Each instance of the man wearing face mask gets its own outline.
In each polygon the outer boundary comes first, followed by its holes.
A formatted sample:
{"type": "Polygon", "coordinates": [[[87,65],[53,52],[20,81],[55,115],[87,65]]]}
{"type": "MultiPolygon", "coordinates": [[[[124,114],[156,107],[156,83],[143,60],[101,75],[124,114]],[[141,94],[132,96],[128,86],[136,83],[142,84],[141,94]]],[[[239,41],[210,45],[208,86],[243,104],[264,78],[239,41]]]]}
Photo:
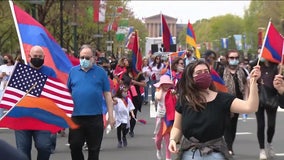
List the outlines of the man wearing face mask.
{"type": "MultiPolygon", "coordinates": [[[[220,75],[223,79],[227,88],[228,88],[228,93],[229,93],[240,99],[244,99],[245,100],[248,94],[248,84],[247,86],[248,75],[243,68],[239,67],[239,54],[237,50],[229,50],[226,55],[226,58],[228,63],[225,68],[223,73],[220,75]]],[[[231,155],[234,155],[233,148],[233,142],[234,142],[237,129],[237,125],[239,114],[237,113],[230,113],[232,114],[228,115],[224,136],[228,148],[231,155]]]]}
{"type": "Polygon", "coordinates": [[[103,96],[105,98],[109,117],[107,122],[113,127],[115,122],[113,116],[113,104],[108,77],[104,69],[94,64],[95,60],[92,49],[89,45],[83,45],[79,53],[80,59],[80,65],[73,67],[70,72],[68,77],[67,86],[71,93],[74,103],[74,110],[72,114],[72,120],[80,126],[78,129],[70,129],[69,136],[69,140],[71,152],[71,156],[72,160],[84,160],[84,156],[82,150],[85,140],[88,148],[88,160],[99,160],[99,154],[102,140],[103,136],[104,127],[103,120],[103,109],[102,105],[103,101],[103,96]]]}
{"type": "MultiPolygon", "coordinates": [[[[50,155],[55,148],[56,142],[56,135],[52,134],[51,133],[50,131],[42,130],[16,130],[15,133],[16,143],[17,149],[21,151],[30,159],[31,159],[32,138],[33,139],[34,139],[35,146],[38,152],[37,159],[40,160],[49,160],[50,156],[50,155]]],[[[51,68],[42,64],[44,64],[44,50],[39,46],[33,46],[30,50],[30,58],[29,65],[33,68],[37,69],[40,72],[50,77],[56,78],[56,74],[54,70],[51,68]]]]}
{"type": "Polygon", "coordinates": [[[184,63],[186,67],[189,63],[190,63],[196,60],[196,59],[193,54],[194,53],[193,49],[188,49],[186,52],[186,57],[184,59],[184,63]]]}

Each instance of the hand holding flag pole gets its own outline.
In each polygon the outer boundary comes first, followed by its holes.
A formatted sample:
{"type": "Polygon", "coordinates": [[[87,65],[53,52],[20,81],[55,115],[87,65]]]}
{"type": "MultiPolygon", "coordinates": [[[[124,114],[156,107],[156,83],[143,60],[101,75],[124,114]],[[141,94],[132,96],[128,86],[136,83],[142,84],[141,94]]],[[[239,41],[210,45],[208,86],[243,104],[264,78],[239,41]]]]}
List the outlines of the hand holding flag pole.
{"type": "Polygon", "coordinates": [[[17,106],[18,103],[32,91],[30,90],[33,90],[37,84],[37,82],[35,82],[25,94],[26,95],[22,95],[24,96],[11,108],[0,118],[0,122],[12,109],[16,106],[17,106]]]}

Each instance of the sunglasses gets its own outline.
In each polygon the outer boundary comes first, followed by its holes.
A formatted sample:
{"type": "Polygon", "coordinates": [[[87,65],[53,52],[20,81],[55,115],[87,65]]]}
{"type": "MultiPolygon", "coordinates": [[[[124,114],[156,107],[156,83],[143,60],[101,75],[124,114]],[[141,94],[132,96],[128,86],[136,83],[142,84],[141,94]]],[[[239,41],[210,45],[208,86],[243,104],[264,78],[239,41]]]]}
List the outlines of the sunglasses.
{"type": "Polygon", "coordinates": [[[239,59],[239,57],[227,57],[230,59],[239,59]]]}
{"type": "Polygon", "coordinates": [[[88,60],[92,57],[84,56],[80,56],[80,59],[84,59],[88,60]]]}

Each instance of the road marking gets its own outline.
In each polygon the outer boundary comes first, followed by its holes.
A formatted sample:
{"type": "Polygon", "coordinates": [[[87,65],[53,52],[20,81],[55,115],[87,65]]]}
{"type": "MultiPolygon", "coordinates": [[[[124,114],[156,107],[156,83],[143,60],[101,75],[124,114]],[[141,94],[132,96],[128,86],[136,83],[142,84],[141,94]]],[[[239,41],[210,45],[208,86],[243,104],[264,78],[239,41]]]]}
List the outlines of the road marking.
{"type": "Polygon", "coordinates": [[[274,155],[279,156],[284,156],[284,153],[277,153],[274,155]]]}
{"type": "Polygon", "coordinates": [[[237,132],[236,135],[249,135],[253,133],[250,132],[237,132]]]}
{"type": "Polygon", "coordinates": [[[155,105],[151,104],[152,103],[150,100],[150,118],[155,118],[156,116],[155,105]]]}

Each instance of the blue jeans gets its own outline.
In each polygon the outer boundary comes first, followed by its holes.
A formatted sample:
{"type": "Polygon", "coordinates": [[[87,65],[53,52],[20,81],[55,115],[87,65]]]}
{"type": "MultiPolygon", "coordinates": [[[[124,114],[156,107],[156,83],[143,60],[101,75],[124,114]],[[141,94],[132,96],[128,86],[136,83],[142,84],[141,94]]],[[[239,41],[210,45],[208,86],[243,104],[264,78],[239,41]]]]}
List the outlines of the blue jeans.
{"type": "Polygon", "coordinates": [[[16,143],[17,149],[21,151],[31,160],[32,138],[33,140],[34,138],[35,146],[38,152],[37,156],[37,160],[49,160],[51,152],[51,134],[49,131],[45,131],[27,130],[16,130],[15,133],[16,143]]]}
{"type": "Polygon", "coordinates": [[[200,155],[200,151],[198,150],[197,149],[194,153],[191,149],[189,150],[184,152],[182,158],[182,160],[225,160],[225,157],[221,154],[223,153],[217,152],[213,152],[207,155],[203,155],[203,156],[200,155]]]}
{"type": "Polygon", "coordinates": [[[156,86],[155,88],[154,84],[160,81],[154,80],[151,82],[151,92],[152,96],[151,94],[152,98],[151,96],[153,103],[155,100],[155,96],[156,86]]]}
{"type": "Polygon", "coordinates": [[[146,84],[145,88],[144,86],[144,91],[145,97],[144,98],[144,102],[148,102],[149,88],[151,84],[151,80],[149,80],[146,84]]]}
{"type": "Polygon", "coordinates": [[[54,152],[56,148],[56,147],[57,133],[53,134],[51,134],[51,153],[55,153],[54,152]]]}

